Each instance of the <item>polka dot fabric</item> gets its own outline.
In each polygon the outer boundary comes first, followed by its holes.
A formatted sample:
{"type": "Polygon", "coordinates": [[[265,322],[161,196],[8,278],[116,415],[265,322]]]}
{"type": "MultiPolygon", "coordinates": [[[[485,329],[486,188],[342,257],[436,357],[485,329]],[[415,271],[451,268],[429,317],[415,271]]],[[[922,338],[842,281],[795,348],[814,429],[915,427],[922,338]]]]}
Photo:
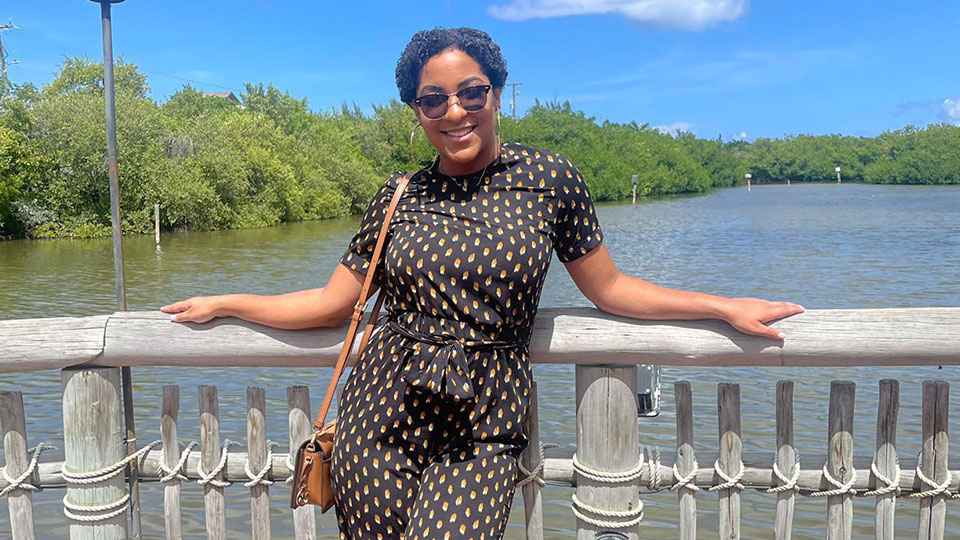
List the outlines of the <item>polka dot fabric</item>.
{"type": "MultiPolygon", "coordinates": [[[[545,277],[554,251],[562,262],[572,261],[600,245],[602,236],[587,187],[578,171],[565,157],[518,144],[504,144],[498,159],[478,174],[451,177],[438,173],[436,162],[416,175],[403,195],[390,228],[391,234],[375,278],[386,296],[387,321],[374,334],[351,373],[340,398],[333,473],[341,539],[462,539],[493,540],[502,538],[514,492],[518,457],[527,442],[520,429],[527,413],[531,376],[528,343],[545,277]]],[[[366,273],[382,219],[402,175],[397,173],[388,180],[373,199],[341,264],[366,273]]]]}

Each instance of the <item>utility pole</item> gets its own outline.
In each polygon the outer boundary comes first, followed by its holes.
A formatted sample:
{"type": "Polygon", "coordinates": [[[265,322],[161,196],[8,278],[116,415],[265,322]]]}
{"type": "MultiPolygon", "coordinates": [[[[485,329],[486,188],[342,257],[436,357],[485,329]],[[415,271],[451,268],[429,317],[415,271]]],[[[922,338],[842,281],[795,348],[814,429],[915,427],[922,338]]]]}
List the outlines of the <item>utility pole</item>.
{"type": "Polygon", "coordinates": [[[3,49],[2,36],[2,32],[6,30],[17,29],[19,28],[13,24],[12,21],[8,21],[8,23],[0,26],[0,99],[10,96],[11,85],[7,73],[7,69],[8,65],[15,65],[19,62],[16,61],[12,61],[8,64],[7,61],[8,53],[3,49]]]}
{"type": "Polygon", "coordinates": [[[514,121],[516,120],[516,105],[517,87],[522,85],[524,83],[509,83],[504,86],[510,86],[512,90],[512,97],[510,105],[511,107],[511,114],[514,121]]]}

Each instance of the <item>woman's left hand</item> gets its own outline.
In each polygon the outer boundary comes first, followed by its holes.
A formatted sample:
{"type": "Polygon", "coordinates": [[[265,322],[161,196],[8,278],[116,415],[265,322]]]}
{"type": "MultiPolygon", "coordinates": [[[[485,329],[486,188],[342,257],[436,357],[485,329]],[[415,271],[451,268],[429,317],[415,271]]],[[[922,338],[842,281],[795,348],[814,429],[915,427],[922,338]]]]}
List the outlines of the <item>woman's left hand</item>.
{"type": "Polygon", "coordinates": [[[782,341],[785,337],[784,333],[778,329],[764,324],[804,312],[804,308],[798,304],[787,302],[775,302],[754,298],[728,298],[725,303],[723,310],[723,318],[736,329],[743,333],[782,341]]]}

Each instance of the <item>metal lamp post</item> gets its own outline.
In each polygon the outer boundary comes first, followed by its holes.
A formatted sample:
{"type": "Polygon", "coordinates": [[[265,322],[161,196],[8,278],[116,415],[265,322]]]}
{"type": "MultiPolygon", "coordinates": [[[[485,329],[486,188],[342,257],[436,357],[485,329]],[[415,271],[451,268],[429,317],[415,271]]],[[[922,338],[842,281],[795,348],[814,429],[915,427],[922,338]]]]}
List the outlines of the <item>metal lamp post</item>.
{"type": "MultiPolygon", "coordinates": [[[[123,2],[125,0],[90,0],[100,4],[104,71],[104,92],[106,115],[107,150],[106,157],[111,203],[111,215],[117,310],[126,311],[125,283],[120,212],[117,155],[116,117],[112,37],[111,5],[123,2]]],[[[136,453],[136,437],[134,423],[131,371],[129,367],[121,367],[122,378],[127,454],[136,453]]],[[[129,466],[130,488],[130,498],[132,521],[132,533],[134,538],[140,538],[141,534],[139,488],[138,490],[138,473],[135,459],[129,466]]]]}
{"type": "Polygon", "coordinates": [[[750,173],[746,173],[744,176],[747,186],[747,192],[751,191],[751,180],[752,176],[750,173]]]}
{"type": "Polygon", "coordinates": [[[835,170],[837,177],[837,182],[840,183],[841,183],[841,167],[837,166],[836,165],[835,170]]]}

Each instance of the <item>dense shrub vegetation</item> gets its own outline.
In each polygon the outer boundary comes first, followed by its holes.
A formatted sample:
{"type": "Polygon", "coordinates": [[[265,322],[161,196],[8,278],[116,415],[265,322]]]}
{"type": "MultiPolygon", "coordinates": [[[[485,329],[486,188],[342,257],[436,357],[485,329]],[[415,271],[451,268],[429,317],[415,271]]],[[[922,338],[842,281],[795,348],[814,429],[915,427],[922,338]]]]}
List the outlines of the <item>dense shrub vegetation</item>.
{"type": "MultiPolygon", "coordinates": [[[[271,86],[247,84],[239,97],[243,105],[185,87],[161,105],[150,100],[146,76],[122,59],[116,63],[119,166],[125,232],[142,233],[152,230],[153,205],[160,203],[162,227],[179,231],[268,226],[283,222],[328,218],[360,212],[385,175],[396,170],[409,170],[432,159],[432,149],[421,133],[409,142],[415,119],[408,107],[397,101],[375,106],[369,115],[354,105],[313,113],[306,104],[271,86]]],[[[697,192],[739,184],[747,171],[758,181],[830,181],[838,164],[846,181],[921,184],[960,183],[960,127],[936,124],[923,129],[909,127],[870,138],[839,136],[789,136],[782,139],[757,139],[754,143],[701,139],[688,132],[672,137],[643,124],[600,123],[563,103],[538,103],[518,120],[503,117],[503,137],[566,154],[583,172],[597,201],[618,200],[630,197],[632,175],[637,174],[642,196],[697,192]]],[[[109,193],[106,169],[102,65],[83,58],[67,59],[52,82],[39,89],[30,83],[15,87],[13,95],[0,101],[0,236],[85,237],[109,234],[109,193]]]]}

